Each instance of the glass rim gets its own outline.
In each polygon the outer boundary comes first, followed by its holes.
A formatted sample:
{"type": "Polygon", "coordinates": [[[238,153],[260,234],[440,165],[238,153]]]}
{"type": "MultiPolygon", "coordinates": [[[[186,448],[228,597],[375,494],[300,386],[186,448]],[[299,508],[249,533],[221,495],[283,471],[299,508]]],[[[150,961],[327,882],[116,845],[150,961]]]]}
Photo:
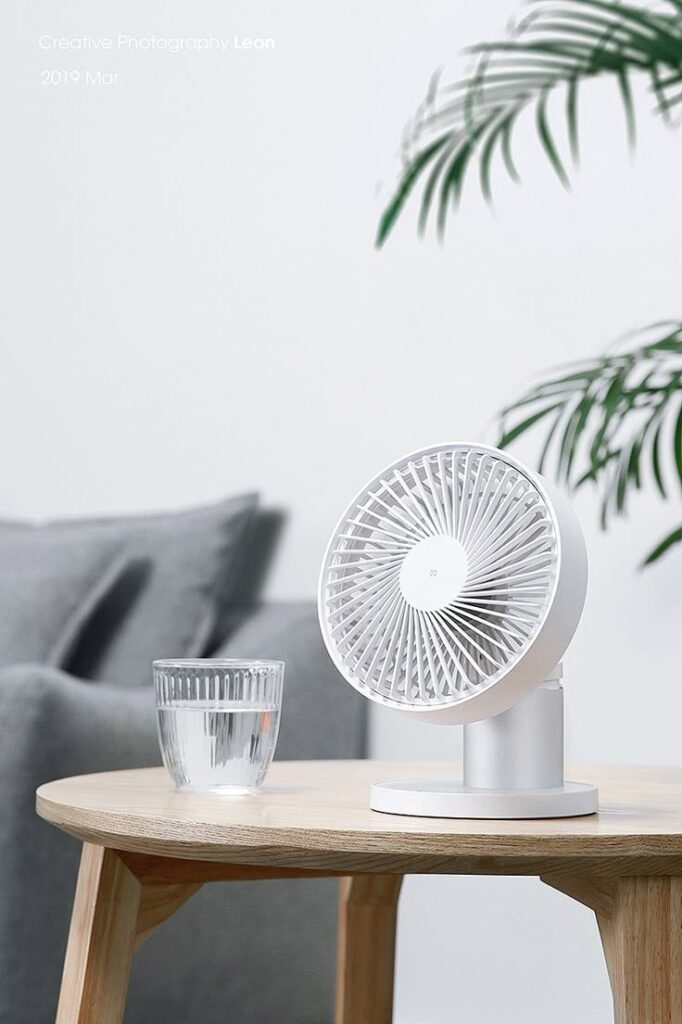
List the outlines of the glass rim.
{"type": "Polygon", "coordinates": [[[194,659],[155,659],[152,664],[154,669],[168,670],[169,668],[196,669],[202,670],[228,668],[235,669],[250,669],[254,668],[281,669],[285,667],[285,662],[281,660],[261,659],[225,659],[198,658],[194,659]]]}

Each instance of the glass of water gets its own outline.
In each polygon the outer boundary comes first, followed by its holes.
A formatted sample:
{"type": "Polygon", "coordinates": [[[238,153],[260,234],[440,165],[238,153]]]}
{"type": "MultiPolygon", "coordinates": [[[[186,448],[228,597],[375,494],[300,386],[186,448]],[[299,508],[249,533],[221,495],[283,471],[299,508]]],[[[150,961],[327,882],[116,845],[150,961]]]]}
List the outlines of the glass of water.
{"type": "Polygon", "coordinates": [[[273,757],[279,729],[284,665],[282,661],[197,659],[193,660],[158,660],[153,663],[159,739],[163,760],[178,789],[238,796],[251,793],[261,785],[273,757]]]}

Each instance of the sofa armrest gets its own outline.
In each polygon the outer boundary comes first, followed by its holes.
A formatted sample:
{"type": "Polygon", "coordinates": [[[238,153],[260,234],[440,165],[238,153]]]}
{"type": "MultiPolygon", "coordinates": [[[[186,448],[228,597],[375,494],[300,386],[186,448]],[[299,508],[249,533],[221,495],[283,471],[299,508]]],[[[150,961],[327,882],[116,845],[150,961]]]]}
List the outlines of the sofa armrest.
{"type": "Polygon", "coordinates": [[[79,844],[36,816],[35,789],[44,782],[57,777],[159,763],[152,687],[127,690],[80,681],[61,671],[40,665],[19,665],[0,672],[0,862],[4,865],[0,890],[0,1024],[43,1024],[53,1019],[79,855],[79,844]]]}
{"type": "Polygon", "coordinates": [[[33,788],[45,781],[69,775],[161,763],[157,741],[152,687],[125,689],[79,680],[59,670],[41,665],[18,665],[0,672],[0,720],[4,740],[0,746],[0,791],[6,799],[14,789],[28,785],[33,788]]]}

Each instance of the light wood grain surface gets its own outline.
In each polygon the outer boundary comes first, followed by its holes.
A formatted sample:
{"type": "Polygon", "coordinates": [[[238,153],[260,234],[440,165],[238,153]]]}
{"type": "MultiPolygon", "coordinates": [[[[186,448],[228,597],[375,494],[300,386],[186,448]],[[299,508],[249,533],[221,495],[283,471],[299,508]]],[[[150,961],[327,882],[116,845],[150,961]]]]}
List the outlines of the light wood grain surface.
{"type": "Polygon", "coordinates": [[[335,1024],[391,1024],[393,1003],[395,943],[398,899],[402,881],[401,875],[366,875],[342,879],[340,886],[335,1014],[335,1024]]]}
{"type": "Polygon", "coordinates": [[[370,783],[379,779],[457,775],[455,765],[359,762],[280,762],[273,766],[264,789],[252,797],[230,798],[178,793],[163,768],[118,772],[61,780],[39,788],[37,802],[39,814],[85,842],[58,1011],[58,1024],[122,1024],[132,950],[207,881],[341,874],[335,1024],[389,1024],[391,1019],[396,911],[403,873],[537,874],[548,884],[595,910],[613,988],[615,1024],[682,1024],[682,770],[639,768],[590,768],[571,773],[570,778],[598,783],[601,793],[601,813],[574,819],[531,821],[481,821],[414,818],[380,814],[369,809],[370,783]]]}
{"type": "Polygon", "coordinates": [[[458,767],[449,763],[345,762],[275,762],[262,791],[255,796],[232,798],[188,794],[175,791],[165,769],[146,769],[82,776],[46,784],[38,790],[38,814],[83,840],[143,854],[203,860],[353,871],[546,873],[564,871],[572,858],[581,858],[582,867],[609,874],[609,857],[616,862],[623,858],[638,858],[640,874],[682,874],[682,769],[589,767],[570,773],[567,777],[599,784],[601,813],[574,819],[527,821],[483,821],[416,818],[381,814],[369,810],[369,784],[379,779],[456,775],[458,767]]]}
{"type": "Polygon", "coordinates": [[[682,877],[632,877],[611,878],[578,876],[543,876],[543,881],[595,911],[614,999],[614,1024],[682,1024],[682,877]]]}
{"type": "Polygon", "coordinates": [[[73,911],[56,1020],[56,1024],[119,1024],[123,1017],[142,889],[141,885],[113,851],[86,843],[83,850],[73,911]]]}

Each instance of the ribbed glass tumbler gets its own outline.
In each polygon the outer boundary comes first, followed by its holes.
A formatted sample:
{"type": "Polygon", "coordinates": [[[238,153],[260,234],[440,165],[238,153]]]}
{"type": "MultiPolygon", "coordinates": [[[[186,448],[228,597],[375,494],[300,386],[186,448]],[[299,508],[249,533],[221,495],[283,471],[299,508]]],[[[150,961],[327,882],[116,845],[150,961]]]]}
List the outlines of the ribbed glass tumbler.
{"type": "Polygon", "coordinates": [[[164,762],[177,787],[182,790],[230,795],[241,795],[253,792],[262,784],[274,753],[279,727],[284,669],[283,661],[192,660],[157,660],[153,664],[159,739],[164,762]]]}

